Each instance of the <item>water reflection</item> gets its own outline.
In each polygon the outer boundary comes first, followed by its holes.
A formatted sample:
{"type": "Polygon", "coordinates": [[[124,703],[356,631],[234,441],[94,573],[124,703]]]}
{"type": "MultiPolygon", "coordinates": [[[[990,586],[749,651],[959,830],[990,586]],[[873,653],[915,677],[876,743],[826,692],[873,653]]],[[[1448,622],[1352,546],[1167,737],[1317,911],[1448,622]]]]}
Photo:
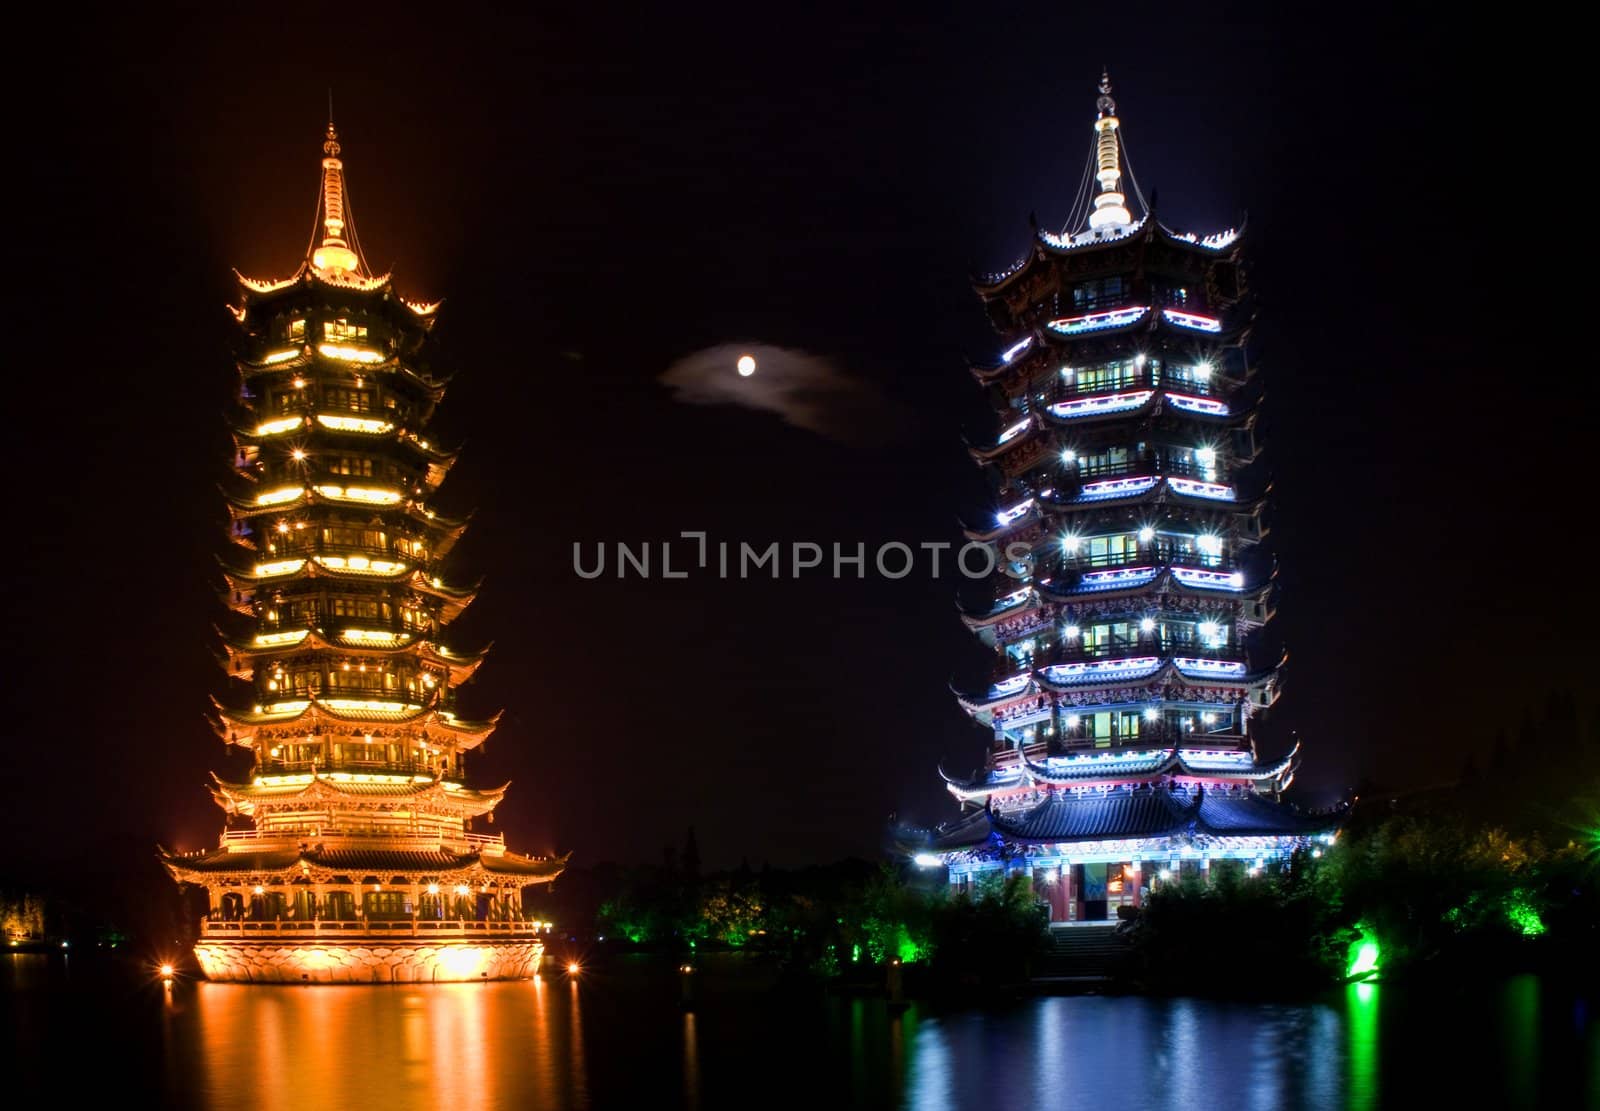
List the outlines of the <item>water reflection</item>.
{"type": "MultiPolygon", "coordinates": [[[[568,993],[525,982],[490,984],[445,984],[397,988],[341,987],[298,988],[219,984],[196,985],[187,1017],[195,1043],[192,1060],[202,1068],[195,1077],[205,1106],[276,1111],[315,1106],[457,1107],[544,1106],[579,1109],[588,1105],[580,997],[575,984],[568,993]]],[[[179,1057],[189,1057],[180,1043],[174,1047],[179,1057]]]]}
{"type": "Polygon", "coordinates": [[[1524,975],[1512,978],[1504,987],[1505,1005],[1500,1009],[1503,1029],[1501,1043],[1506,1053],[1505,1074],[1507,1090],[1507,1107],[1518,1110],[1535,1108],[1538,1104],[1538,1057],[1540,1009],[1540,986],[1537,976],[1524,975]]]}
{"type": "Polygon", "coordinates": [[[1425,1098],[1432,1107],[1582,1107],[1600,1075],[1600,1037],[1590,1007],[1569,981],[1527,977],[1422,990],[1359,984],[1315,1002],[1271,1005],[1135,997],[1032,998],[986,1009],[889,1008],[882,999],[830,999],[810,992],[780,993],[732,975],[711,983],[694,1012],[684,1013],[675,972],[630,966],[572,981],[360,987],[258,987],[184,982],[171,989],[147,976],[41,960],[0,960],[0,1022],[16,1055],[7,1094],[49,1087],[53,1104],[78,1107],[106,1076],[117,1076],[131,1105],[298,1110],[305,1107],[469,1108],[706,1107],[785,1105],[1007,1110],[1062,1106],[1261,1109],[1370,1108],[1425,1098]],[[49,1063],[88,1044],[96,1066],[62,1069],[49,1063]]]}
{"type": "Polygon", "coordinates": [[[1354,983],[1346,988],[1346,1004],[1348,1032],[1348,1104],[1352,1111],[1363,1111],[1377,1106],[1379,1085],[1378,1068],[1378,1008],[1379,986],[1371,983],[1354,983]]]}
{"type": "Polygon", "coordinates": [[[922,1018],[911,1045],[906,1106],[920,1111],[977,1106],[1000,1109],[1099,1103],[1190,1111],[1203,1108],[1343,1108],[1344,1089],[1337,1065],[1344,1057],[1345,1026],[1335,1008],[1324,1005],[1266,1006],[1183,999],[1069,997],[1034,1000],[1008,1010],[922,1018]]]}
{"type": "Polygon", "coordinates": [[[696,1019],[693,1011],[686,1011],[683,1016],[684,1030],[684,1060],[683,1064],[685,1103],[685,1108],[696,1109],[700,1107],[699,1070],[696,1019]]]}

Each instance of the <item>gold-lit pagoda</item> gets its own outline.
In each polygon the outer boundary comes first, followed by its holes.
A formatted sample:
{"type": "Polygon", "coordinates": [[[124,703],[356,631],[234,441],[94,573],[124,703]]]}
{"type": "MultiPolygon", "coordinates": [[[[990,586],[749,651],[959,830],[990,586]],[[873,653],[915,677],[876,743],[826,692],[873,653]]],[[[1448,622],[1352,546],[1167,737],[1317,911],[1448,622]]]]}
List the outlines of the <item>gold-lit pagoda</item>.
{"type": "Polygon", "coordinates": [[[161,856],[176,881],[205,887],[210,901],[195,954],[208,977],[220,980],[342,982],[503,979],[534,975],[548,926],[523,917],[521,891],[556,878],[565,860],[519,855],[471,823],[491,819],[507,788],[473,788],[464,779],[464,756],[488,737],[496,722],[457,716],[456,695],[485,657],[448,647],[442,632],[474,599],[475,588],[451,583],[441,566],[466,524],[436,511],[432,501],[456,456],[427,437],[426,427],[446,388],[433,371],[435,305],[407,301],[365,264],[351,219],[338,138],[332,122],[326,132],[316,234],[298,271],[281,281],[240,278],[240,418],[233,429],[236,481],[227,495],[232,546],[222,565],[230,618],[224,633],[225,663],[236,697],[218,703],[216,725],[223,741],[250,751],[254,767],[241,783],[216,778],[211,792],[229,818],[218,848],[161,856]]]}

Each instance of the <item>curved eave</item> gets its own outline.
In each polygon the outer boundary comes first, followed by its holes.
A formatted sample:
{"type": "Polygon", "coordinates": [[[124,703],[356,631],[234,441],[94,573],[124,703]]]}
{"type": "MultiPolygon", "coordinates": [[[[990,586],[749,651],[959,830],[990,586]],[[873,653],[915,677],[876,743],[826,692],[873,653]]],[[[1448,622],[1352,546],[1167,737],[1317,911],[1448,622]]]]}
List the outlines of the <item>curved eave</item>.
{"type": "Polygon", "coordinates": [[[1158,501],[1163,488],[1163,483],[1158,481],[1146,489],[1121,495],[1099,496],[1081,500],[1074,499],[1063,500],[1055,498],[1045,499],[1041,498],[1039,504],[1046,511],[1061,513],[1070,512],[1090,507],[1120,507],[1158,501]]]}
{"type": "Polygon", "coordinates": [[[468,607],[475,599],[480,583],[469,587],[455,587],[436,582],[418,571],[413,578],[412,589],[419,594],[442,602],[441,620],[446,621],[452,620],[468,607]]]}
{"type": "Polygon", "coordinates": [[[980,800],[995,792],[1009,790],[1016,787],[1026,785],[1026,780],[1019,775],[1005,782],[995,782],[984,776],[962,778],[953,776],[946,772],[942,763],[937,766],[938,773],[952,795],[964,802],[980,800]]]}
{"type": "Polygon", "coordinates": [[[1255,671],[1229,675],[1208,674],[1197,672],[1192,674],[1181,670],[1171,656],[1158,656],[1158,662],[1151,670],[1087,675],[1076,679],[1050,678],[1045,674],[1051,665],[1042,665],[1032,677],[1041,690],[1058,693],[1078,692],[1103,688],[1123,687],[1131,684],[1147,686],[1175,677],[1190,686],[1242,689],[1253,688],[1278,677],[1287,658],[1286,654],[1276,666],[1255,671]]]}
{"type": "MultiPolygon", "coordinates": [[[[239,373],[246,377],[255,377],[291,370],[302,370],[312,365],[314,358],[313,350],[310,345],[300,345],[296,357],[274,361],[258,360],[242,357],[235,360],[235,366],[239,373]]],[[[288,350],[290,345],[286,344],[279,350],[288,350]]]]}
{"type": "MultiPolygon", "coordinates": [[[[1045,406],[1038,411],[1042,427],[1053,430],[1064,430],[1087,427],[1105,421],[1123,421],[1133,418],[1145,418],[1154,414],[1162,399],[1161,390],[1150,390],[1151,396],[1137,406],[1066,416],[1053,412],[1050,406],[1045,406]]],[[[1131,393],[1146,392],[1142,389],[1135,391],[1110,391],[1114,393],[1131,393]]],[[[1086,394],[1084,399],[1098,395],[1086,394]]]]}
{"type": "Polygon", "coordinates": [[[324,721],[347,725],[406,726],[451,734],[460,746],[467,749],[475,748],[494,731],[503,715],[503,710],[486,719],[462,719],[429,703],[415,710],[393,711],[346,711],[332,708],[315,699],[284,700],[309,703],[300,709],[281,712],[260,712],[232,709],[213,697],[215,712],[214,729],[222,740],[230,744],[248,745],[258,729],[297,726],[307,722],[312,732],[324,721]]]}
{"type": "MultiPolygon", "coordinates": [[[[431,726],[439,712],[431,706],[423,705],[413,709],[396,710],[346,711],[332,708],[319,699],[282,699],[286,702],[305,703],[296,709],[281,711],[257,711],[232,709],[213,697],[213,704],[224,724],[249,731],[258,728],[292,725],[309,719],[313,722],[325,719],[342,723],[391,725],[402,724],[422,724],[431,726]]],[[[447,727],[441,719],[441,727],[447,727]]],[[[372,701],[392,701],[376,699],[372,701]]]]}
{"type": "Polygon", "coordinates": [[[1125,761],[1122,765],[1100,764],[1079,769],[1053,769],[1024,758],[1023,763],[1024,773],[1030,781],[1054,785],[1095,786],[1158,777],[1177,765],[1178,757],[1174,750],[1168,749],[1146,759],[1125,761]]]}
{"type": "Polygon", "coordinates": [[[1258,416],[1258,403],[1253,400],[1235,409],[1229,401],[1229,411],[1221,414],[1208,413],[1174,404],[1166,397],[1167,393],[1185,394],[1183,390],[1171,390],[1160,393],[1162,415],[1175,421],[1192,423],[1209,428],[1245,428],[1254,424],[1258,416]]]}
{"type": "MultiPolygon", "coordinates": [[[[408,515],[425,526],[433,530],[436,537],[447,538],[452,543],[462,535],[470,523],[470,516],[459,518],[447,517],[417,506],[413,501],[405,506],[408,515]]],[[[435,549],[439,549],[439,540],[435,541],[435,549]]],[[[442,551],[437,552],[442,555],[442,551]]]]}
{"type": "Polygon", "coordinates": [[[469,680],[485,660],[488,650],[459,655],[442,650],[434,641],[414,639],[391,645],[352,643],[334,637],[330,638],[317,630],[309,630],[304,638],[279,644],[258,645],[251,641],[223,636],[223,645],[227,658],[227,671],[232,678],[248,679],[253,676],[257,661],[296,655],[311,651],[330,652],[344,657],[393,658],[412,656],[446,669],[448,686],[455,687],[469,680]]]}
{"type": "Polygon", "coordinates": [[[1293,772],[1298,762],[1301,745],[1297,742],[1291,751],[1279,761],[1270,765],[1253,765],[1247,768],[1230,768],[1224,769],[1200,767],[1191,764],[1180,755],[1175,756],[1181,774],[1198,778],[1217,781],[1232,781],[1244,783],[1263,783],[1276,781],[1293,772]]]}
{"type": "Polygon", "coordinates": [[[1176,503],[1187,507],[1200,508],[1208,507],[1221,512],[1251,516],[1260,510],[1267,503],[1267,494],[1246,498],[1235,497],[1231,499],[1212,498],[1199,495],[1184,493],[1163,482],[1159,488],[1176,503]]]}
{"type": "Polygon", "coordinates": [[[546,858],[530,857],[508,852],[498,853],[482,853],[478,858],[478,865],[487,873],[494,875],[508,875],[521,877],[531,882],[551,882],[566,869],[571,856],[570,852],[559,857],[546,858]]]}
{"type": "Polygon", "coordinates": [[[1276,567],[1269,577],[1256,583],[1242,585],[1238,587],[1228,586],[1217,586],[1213,587],[1193,585],[1183,581],[1168,568],[1165,572],[1170,581],[1166,586],[1180,593],[1199,598],[1211,598],[1222,597],[1243,600],[1256,596],[1263,600],[1275,585],[1277,574],[1276,567]]]}
{"type": "Polygon", "coordinates": [[[1076,237],[1064,237],[1036,228],[1027,254],[1006,270],[998,273],[973,275],[971,280],[974,289],[986,299],[999,294],[1025,274],[1038,262],[1070,254],[1082,254],[1126,245],[1148,231],[1148,216],[1128,226],[1127,230],[1118,235],[1086,237],[1075,242],[1076,237]]]}
{"type": "Polygon", "coordinates": [[[969,276],[970,284],[979,296],[987,300],[999,294],[1029,271],[1034,263],[1043,256],[1036,241],[1031,243],[1026,253],[1004,270],[990,273],[974,273],[969,276]]]}
{"type": "MultiPolygon", "coordinates": [[[[443,448],[429,440],[426,445],[411,431],[395,426],[383,431],[366,431],[336,428],[317,421],[317,412],[304,417],[301,427],[277,432],[264,433],[259,430],[261,421],[252,426],[230,423],[229,430],[237,448],[246,446],[259,448],[292,442],[300,443],[310,438],[337,440],[341,445],[370,449],[393,446],[404,449],[431,467],[442,467],[446,471],[455,464],[460,454],[460,448],[443,448]]],[[[337,417],[338,413],[320,414],[337,417]]]]}
{"type": "MultiPolygon", "coordinates": [[[[1037,588],[1042,601],[1070,604],[1091,597],[1098,599],[1111,599],[1144,595],[1161,587],[1164,580],[1170,576],[1170,569],[1162,567],[1150,578],[1140,581],[1132,581],[1125,585],[1076,589],[1056,589],[1053,584],[1040,584],[1037,588]]],[[[1207,593],[1215,594],[1220,592],[1212,591],[1207,593]]]]}
{"type": "Polygon", "coordinates": [[[459,737],[480,741],[494,731],[503,715],[503,710],[486,719],[462,719],[451,716],[438,716],[432,727],[442,729],[459,737]]]}
{"type": "Polygon", "coordinates": [[[399,571],[378,573],[347,569],[330,568],[308,557],[301,566],[292,571],[271,575],[262,575],[222,563],[222,572],[232,590],[254,589],[264,584],[280,585],[303,579],[325,578],[343,582],[390,584],[405,582],[418,574],[417,568],[409,566],[399,571]]]}
{"type": "Polygon", "coordinates": [[[1189,342],[1201,342],[1217,348],[1239,348],[1247,339],[1254,322],[1254,315],[1246,314],[1234,319],[1212,317],[1220,326],[1214,331],[1186,326],[1168,318],[1162,306],[1152,305],[1140,316],[1121,324],[1091,328],[1075,332],[1065,332],[1046,324],[1040,329],[1041,347],[1053,349],[1068,349],[1109,338],[1116,338],[1135,333],[1154,335],[1158,333],[1189,342]]]}
{"type": "Polygon", "coordinates": [[[520,877],[528,884],[551,881],[565,869],[571,854],[553,858],[527,856],[510,852],[418,852],[380,849],[323,851],[295,848],[274,851],[233,853],[218,849],[189,854],[174,853],[158,846],[159,859],[176,881],[203,884],[220,876],[268,878],[274,876],[299,876],[310,869],[335,873],[374,872],[387,875],[397,872],[449,882],[472,882],[520,877]]]}
{"type": "Polygon", "coordinates": [[[1031,676],[1028,683],[1015,691],[997,695],[976,695],[951,688],[959,704],[970,713],[976,713],[993,710],[1015,702],[1019,702],[1039,695],[1040,690],[1039,686],[1031,676]]]}
{"type": "Polygon", "coordinates": [[[1041,690],[1057,693],[1078,692],[1105,687],[1126,686],[1130,684],[1148,685],[1159,681],[1173,668],[1170,659],[1161,658],[1150,670],[1098,675],[1086,675],[1080,679],[1049,679],[1044,673],[1050,665],[1041,666],[1033,675],[1041,690]]]}
{"type": "Polygon", "coordinates": [[[975,629],[987,627],[1022,615],[1040,606],[1038,597],[1030,593],[1030,595],[1008,606],[979,613],[958,608],[959,619],[969,628],[975,629]]]}
{"type": "Polygon", "coordinates": [[[251,815],[264,806],[286,807],[322,801],[347,804],[392,802],[396,806],[411,807],[420,802],[432,803],[440,810],[478,817],[491,811],[502,801],[509,784],[494,789],[476,790],[459,786],[452,789],[439,779],[406,783],[367,783],[334,779],[325,774],[316,774],[305,784],[261,784],[224,781],[213,773],[212,794],[227,812],[251,815]]]}
{"type": "Polygon", "coordinates": [[[1156,220],[1157,233],[1163,241],[1181,249],[1189,250],[1209,260],[1235,261],[1241,253],[1241,245],[1248,227],[1247,217],[1237,228],[1205,236],[1198,236],[1191,233],[1182,233],[1156,220]]]}
{"type": "Polygon", "coordinates": [[[344,292],[375,293],[391,291],[392,285],[392,273],[366,277],[334,278],[329,271],[318,270],[307,258],[289,277],[282,279],[255,279],[246,276],[236,269],[232,270],[242,293],[248,298],[267,298],[301,286],[319,285],[344,292]]]}
{"type": "Polygon", "coordinates": [[[1036,497],[1035,504],[1024,513],[1012,521],[1002,525],[995,525],[980,529],[963,522],[958,522],[962,532],[970,540],[980,543],[994,542],[1004,537],[1021,533],[1030,527],[1038,527],[1042,522],[1040,502],[1036,497]]]}
{"type": "Polygon", "coordinates": [[[1029,427],[1015,434],[1004,442],[986,446],[968,445],[968,453],[977,462],[987,462],[1004,456],[1014,451],[1022,445],[1033,440],[1039,427],[1029,418],[1029,427]]]}

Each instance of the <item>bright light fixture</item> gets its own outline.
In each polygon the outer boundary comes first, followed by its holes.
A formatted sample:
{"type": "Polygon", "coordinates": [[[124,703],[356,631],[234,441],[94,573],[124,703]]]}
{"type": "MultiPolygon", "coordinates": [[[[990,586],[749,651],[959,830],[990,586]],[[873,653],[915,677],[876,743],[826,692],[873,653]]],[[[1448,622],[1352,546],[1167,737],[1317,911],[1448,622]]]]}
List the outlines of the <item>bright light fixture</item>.
{"type": "Polygon", "coordinates": [[[756,361],[752,355],[744,354],[737,361],[736,367],[738,374],[742,377],[748,377],[754,374],[756,369],[756,361]]]}

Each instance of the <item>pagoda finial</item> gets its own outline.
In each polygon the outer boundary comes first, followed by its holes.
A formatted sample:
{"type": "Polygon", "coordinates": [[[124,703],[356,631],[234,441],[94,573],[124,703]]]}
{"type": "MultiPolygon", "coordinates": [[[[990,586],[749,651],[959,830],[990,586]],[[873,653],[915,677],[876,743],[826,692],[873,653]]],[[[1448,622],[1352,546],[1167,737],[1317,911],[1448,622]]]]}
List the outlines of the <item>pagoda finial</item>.
{"type": "Polygon", "coordinates": [[[1089,226],[1092,231],[1123,229],[1132,224],[1132,218],[1121,190],[1121,154],[1115,102],[1111,95],[1111,84],[1108,69],[1103,67],[1098,89],[1096,130],[1096,177],[1100,190],[1089,218],[1089,226]]]}
{"type": "Polygon", "coordinates": [[[329,90],[329,117],[323,147],[323,183],[321,201],[321,220],[324,230],[321,245],[314,250],[311,262],[316,271],[361,274],[360,257],[347,245],[345,234],[347,225],[342,162],[338,156],[341,149],[332,115],[332,94],[329,90]]]}

